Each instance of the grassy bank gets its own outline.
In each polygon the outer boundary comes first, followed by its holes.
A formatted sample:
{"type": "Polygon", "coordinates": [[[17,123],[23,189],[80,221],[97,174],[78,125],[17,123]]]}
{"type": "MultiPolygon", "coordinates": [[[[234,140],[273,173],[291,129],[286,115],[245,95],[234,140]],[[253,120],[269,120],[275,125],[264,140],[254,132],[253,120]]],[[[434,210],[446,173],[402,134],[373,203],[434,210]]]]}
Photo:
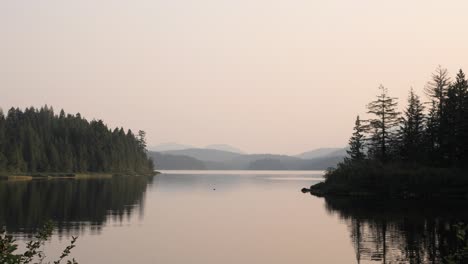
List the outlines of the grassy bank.
{"type": "Polygon", "coordinates": [[[393,163],[385,164],[369,161],[361,161],[363,162],[344,163],[340,164],[337,169],[331,170],[326,173],[324,182],[312,186],[304,191],[309,191],[313,194],[320,196],[332,195],[349,196],[377,196],[403,198],[409,199],[410,198],[422,199],[429,198],[459,198],[468,199],[468,173],[466,170],[451,168],[434,168],[398,163],[393,163]]]}

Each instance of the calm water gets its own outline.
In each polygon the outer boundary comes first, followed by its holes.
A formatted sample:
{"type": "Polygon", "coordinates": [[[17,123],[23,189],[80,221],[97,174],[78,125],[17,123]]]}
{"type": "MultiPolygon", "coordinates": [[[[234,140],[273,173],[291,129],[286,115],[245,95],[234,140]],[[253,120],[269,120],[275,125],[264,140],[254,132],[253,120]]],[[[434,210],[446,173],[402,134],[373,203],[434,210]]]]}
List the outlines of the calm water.
{"type": "Polygon", "coordinates": [[[81,263],[193,263],[197,264],[244,263],[440,263],[442,258],[453,252],[457,245],[455,224],[468,219],[467,205],[460,202],[420,203],[400,203],[370,200],[330,199],[317,198],[300,192],[301,188],[321,180],[322,172],[285,172],[231,171],[227,172],[199,171],[195,172],[171,171],[157,176],[152,179],[120,177],[108,179],[0,182],[0,224],[22,241],[46,219],[53,219],[58,227],[51,242],[46,245],[50,255],[56,255],[67,243],[71,235],[79,235],[77,246],[72,255],[81,263]]]}

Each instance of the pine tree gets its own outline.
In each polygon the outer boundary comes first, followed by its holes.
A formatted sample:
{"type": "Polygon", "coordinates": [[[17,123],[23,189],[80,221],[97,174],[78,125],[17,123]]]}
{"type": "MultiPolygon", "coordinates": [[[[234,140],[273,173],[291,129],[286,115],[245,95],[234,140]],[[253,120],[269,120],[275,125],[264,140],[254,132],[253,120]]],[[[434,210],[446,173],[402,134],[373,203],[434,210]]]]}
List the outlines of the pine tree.
{"type": "Polygon", "coordinates": [[[401,145],[400,149],[403,159],[407,161],[416,161],[420,159],[421,155],[421,151],[420,147],[423,142],[424,130],[424,113],[423,115],[424,108],[420,100],[419,96],[415,94],[411,87],[410,93],[408,99],[408,105],[404,112],[404,117],[401,118],[401,124],[399,133],[400,145],[401,145]]]}
{"type": "Polygon", "coordinates": [[[458,103],[457,92],[452,84],[447,91],[447,97],[444,104],[444,114],[441,121],[441,127],[440,131],[442,132],[441,138],[444,139],[441,143],[441,147],[442,161],[445,166],[449,166],[456,162],[457,158],[456,158],[458,150],[457,141],[459,126],[457,122],[458,118],[458,103]]]}
{"type": "Polygon", "coordinates": [[[353,134],[349,141],[349,150],[347,150],[347,154],[349,155],[349,160],[352,161],[360,161],[364,159],[365,158],[364,147],[364,142],[365,138],[364,134],[365,130],[363,124],[362,126],[360,118],[358,115],[355,122],[354,130],[353,134]]]}
{"type": "Polygon", "coordinates": [[[436,102],[433,100],[425,121],[426,125],[424,133],[424,139],[423,150],[427,157],[430,164],[438,164],[437,158],[439,157],[438,150],[439,152],[438,139],[437,141],[438,135],[439,121],[437,111],[436,102]]]}
{"type": "Polygon", "coordinates": [[[376,116],[375,118],[369,120],[369,128],[373,131],[370,140],[371,153],[375,154],[375,158],[384,162],[389,159],[389,154],[395,141],[395,136],[396,128],[399,123],[399,113],[396,109],[397,105],[397,99],[388,95],[388,90],[382,85],[378,86],[381,94],[377,95],[377,99],[368,104],[368,113],[376,116]]]}
{"type": "Polygon", "coordinates": [[[450,85],[450,79],[448,76],[448,70],[439,65],[436,69],[432,76],[432,81],[428,82],[425,88],[426,95],[430,98],[435,101],[436,108],[439,115],[442,115],[444,106],[444,103],[447,96],[448,89],[450,85]]]}
{"type": "Polygon", "coordinates": [[[8,162],[5,153],[5,147],[6,143],[5,136],[5,117],[2,109],[0,107],[0,172],[2,172],[6,170],[6,167],[8,162]]]}
{"type": "Polygon", "coordinates": [[[452,122],[452,123],[447,125],[452,127],[451,131],[453,136],[452,140],[450,141],[451,145],[451,149],[456,163],[461,163],[464,155],[465,157],[468,153],[468,105],[468,82],[463,71],[460,69],[456,77],[455,82],[451,85],[449,94],[448,98],[449,104],[453,112],[448,112],[447,114],[452,122]]]}
{"type": "Polygon", "coordinates": [[[49,160],[49,165],[47,166],[51,171],[55,171],[60,170],[60,159],[59,154],[56,147],[56,144],[51,144],[48,148],[47,152],[48,162],[49,160]]]}
{"type": "Polygon", "coordinates": [[[430,154],[432,156],[434,161],[443,162],[447,147],[448,136],[447,135],[449,127],[447,123],[449,122],[448,117],[445,110],[449,87],[450,87],[450,80],[447,69],[443,68],[439,65],[436,69],[435,73],[432,74],[432,80],[426,85],[425,90],[426,94],[431,100],[430,117],[430,134],[431,140],[433,145],[428,148],[432,150],[430,154]]]}
{"type": "Polygon", "coordinates": [[[142,150],[145,150],[147,146],[146,143],[146,132],[141,130],[139,130],[138,133],[138,141],[139,145],[142,150]]]}

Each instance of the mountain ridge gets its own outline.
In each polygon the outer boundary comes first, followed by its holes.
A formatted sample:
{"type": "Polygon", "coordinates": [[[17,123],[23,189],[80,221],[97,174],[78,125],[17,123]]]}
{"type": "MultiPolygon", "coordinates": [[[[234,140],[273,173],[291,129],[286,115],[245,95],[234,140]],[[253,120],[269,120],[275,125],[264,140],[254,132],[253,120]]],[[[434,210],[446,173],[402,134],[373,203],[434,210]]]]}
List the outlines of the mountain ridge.
{"type": "Polygon", "coordinates": [[[159,152],[150,151],[150,155],[154,160],[158,169],[193,169],[193,168],[213,170],[243,170],[247,169],[276,170],[324,170],[330,167],[336,167],[337,163],[343,160],[346,155],[345,148],[323,148],[303,153],[308,153],[312,152],[312,155],[302,155],[305,157],[274,154],[243,154],[215,149],[197,148],[189,148],[180,150],[171,150],[159,152]],[[313,158],[306,158],[311,156],[313,158]]]}

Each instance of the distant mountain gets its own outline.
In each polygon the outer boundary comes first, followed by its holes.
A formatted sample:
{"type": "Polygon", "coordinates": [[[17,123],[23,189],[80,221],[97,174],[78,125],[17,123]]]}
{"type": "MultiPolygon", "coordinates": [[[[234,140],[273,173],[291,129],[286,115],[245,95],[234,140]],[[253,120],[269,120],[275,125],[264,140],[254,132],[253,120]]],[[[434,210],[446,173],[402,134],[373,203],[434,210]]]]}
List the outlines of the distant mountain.
{"type": "Polygon", "coordinates": [[[241,154],[243,154],[245,153],[241,150],[237,148],[230,145],[224,144],[213,144],[205,147],[207,149],[211,149],[225,151],[241,154]]]}
{"type": "Polygon", "coordinates": [[[241,150],[237,148],[230,145],[224,144],[212,144],[207,146],[203,148],[198,148],[194,146],[190,145],[181,144],[173,142],[169,142],[171,143],[165,143],[154,146],[151,146],[147,148],[151,151],[153,151],[160,152],[178,150],[195,149],[207,149],[218,150],[236,153],[240,154],[244,154],[245,153],[241,150]]]}
{"type": "Polygon", "coordinates": [[[301,161],[302,160],[298,158],[285,155],[265,154],[252,154],[248,155],[241,155],[237,157],[236,157],[230,162],[232,166],[237,168],[248,169],[254,166],[258,167],[258,164],[251,165],[257,161],[263,161],[262,166],[267,166],[263,164],[273,164],[272,160],[277,161],[281,163],[290,164],[297,162],[296,163],[301,161]]]}
{"type": "Polygon", "coordinates": [[[295,156],[304,159],[313,159],[322,157],[341,156],[345,156],[346,152],[345,148],[321,148],[302,153],[295,156]]]}
{"type": "Polygon", "coordinates": [[[166,151],[162,152],[165,154],[178,155],[182,155],[191,157],[202,161],[217,162],[225,162],[231,160],[236,157],[240,156],[240,154],[232,152],[212,149],[192,148],[188,148],[190,149],[176,150],[166,151]]]}
{"type": "Polygon", "coordinates": [[[304,160],[304,161],[301,167],[301,170],[325,170],[331,167],[336,168],[336,165],[344,160],[345,156],[331,156],[329,157],[322,157],[314,159],[304,160]]]}
{"type": "Polygon", "coordinates": [[[162,153],[150,151],[148,154],[153,160],[155,164],[155,168],[161,170],[202,170],[206,169],[206,165],[201,161],[194,158],[188,156],[163,154],[162,153]]]}
{"type": "Polygon", "coordinates": [[[341,162],[346,155],[346,149],[342,148],[325,148],[312,151],[306,152],[297,156],[277,155],[271,154],[242,154],[234,152],[215,149],[199,148],[191,148],[187,149],[162,151],[161,153],[153,152],[149,153],[154,160],[158,169],[185,169],[189,170],[193,169],[224,170],[243,170],[247,169],[256,170],[324,170],[330,167],[336,167],[337,163],[341,162]]]}
{"type": "Polygon", "coordinates": [[[253,161],[248,165],[248,169],[257,170],[324,170],[330,167],[336,167],[336,165],[344,159],[344,156],[333,156],[331,157],[321,157],[313,159],[301,159],[292,157],[286,158],[275,158],[273,157],[260,159],[253,161]]]}
{"type": "Polygon", "coordinates": [[[172,143],[165,143],[155,146],[151,146],[147,148],[151,151],[159,152],[176,150],[180,150],[193,148],[193,146],[180,144],[170,142],[172,143]]]}
{"type": "Polygon", "coordinates": [[[275,159],[271,159],[268,158],[264,159],[256,160],[250,163],[248,167],[249,170],[285,170],[288,168],[280,161],[282,160],[275,159]]]}

